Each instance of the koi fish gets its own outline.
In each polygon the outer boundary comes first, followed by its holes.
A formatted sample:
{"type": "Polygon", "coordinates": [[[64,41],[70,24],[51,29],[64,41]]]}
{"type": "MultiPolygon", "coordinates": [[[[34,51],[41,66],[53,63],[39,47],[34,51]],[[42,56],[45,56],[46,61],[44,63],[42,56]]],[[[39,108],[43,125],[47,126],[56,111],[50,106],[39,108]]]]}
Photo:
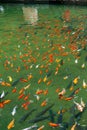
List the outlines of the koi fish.
{"type": "Polygon", "coordinates": [[[11,102],[11,100],[5,100],[4,99],[3,104],[7,104],[11,102]]]}
{"type": "Polygon", "coordinates": [[[25,96],[22,92],[22,94],[18,96],[18,99],[20,99],[24,97],[25,96]]]}
{"type": "Polygon", "coordinates": [[[83,82],[83,86],[82,84],[83,88],[87,88],[87,85],[84,79],[83,82]]]}
{"type": "Polygon", "coordinates": [[[15,93],[17,91],[16,86],[12,91],[12,93],[15,93]]]}
{"type": "Polygon", "coordinates": [[[0,100],[1,99],[5,96],[5,93],[4,90],[0,96],[0,100]]]}
{"type": "Polygon", "coordinates": [[[25,85],[24,90],[25,90],[29,88],[31,84],[30,84],[26,86],[25,85]]]}
{"type": "Polygon", "coordinates": [[[35,111],[37,110],[35,108],[33,109],[24,115],[23,115],[19,121],[20,123],[24,121],[35,111]]]}
{"type": "Polygon", "coordinates": [[[0,102],[0,108],[3,108],[4,106],[3,102],[0,102]]]}
{"type": "Polygon", "coordinates": [[[20,81],[23,82],[28,82],[28,80],[23,78],[20,78],[20,81]]]}
{"type": "Polygon", "coordinates": [[[19,90],[19,94],[22,94],[24,92],[24,88],[21,88],[20,92],[19,90]]]}
{"type": "Polygon", "coordinates": [[[44,100],[41,104],[41,106],[46,106],[47,104],[48,99],[44,100]]]}
{"type": "Polygon", "coordinates": [[[43,80],[43,82],[46,82],[47,80],[47,76],[45,76],[43,80]]]}
{"type": "Polygon", "coordinates": [[[77,123],[76,121],[75,123],[71,128],[71,130],[75,130],[77,123]]]}
{"type": "Polygon", "coordinates": [[[38,95],[34,95],[36,98],[38,102],[40,100],[40,96],[38,95]]]}
{"type": "Polygon", "coordinates": [[[12,82],[12,80],[13,80],[11,76],[8,76],[9,81],[12,82]]]}
{"type": "Polygon", "coordinates": [[[42,129],[46,126],[43,125],[36,130],[44,130],[42,129]]]}
{"type": "Polygon", "coordinates": [[[43,92],[43,90],[39,90],[39,88],[36,92],[36,94],[42,94],[43,92]]]}
{"type": "Polygon", "coordinates": [[[24,103],[23,102],[22,106],[26,111],[28,108],[29,103],[30,105],[30,101],[28,101],[24,103]]]}
{"type": "Polygon", "coordinates": [[[55,105],[53,104],[52,104],[46,108],[35,116],[37,117],[42,116],[44,114],[49,110],[51,109],[49,108],[51,108],[55,105]]]}
{"type": "Polygon", "coordinates": [[[29,123],[35,123],[45,120],[49,118],[49,116],[42,116],[38,117],[29,121],[29,123]]]}
{"type": "Polygon", "coordinates": [[[50,122],[49,125],[49,126],[54,127],[59,127],[61,125],[54,123],[50,122]]]}
{"type": "Polygon", "coordinates": [[[8,124],[7,129],[9,130],[13,128],[14,126],[14,122],[15,120],[14,119],[8,124]]]}
{"type": "Polygon", "coordinates": [[[28,76],[28,80],[31,80],[33,77],[33,75],[31,74],[29,75],[28,76]]]}
{"type": "Polygon", "coordinates": [[[79,111],[82,112],[84,108],[83,109],[82,105],[74,101],[74,103],[79,111]]]}
{"type": "Polygon", "coordinates": [[[38,128],[37,124],[35,124],[31,126],[23,129],[21,130],[29,130],[38,128]]]}
{"type": "Polygon", "coordinates": [[[59,96],[63,96],[66,92],[65,88],[64,87],[62,91],[58,93],[59,96]]]}
{"type": "Polygon", "coordinates": [[[30,95],[29,93],[28,95],[24,97],[24,100],[28,100],[28,99],[30,95]]]}
{"type": "Polygon", "coordinates": [[[17,104],[13,109],[11,113],[13,117],[16,113],[17,106],[17,104]]]}
{"type": "Polygon", "coordinates": [[[81,106],[84,108],[86,105],[83,101],[81,97],[81,106]]]}
{"type": "Polygon", "coordinates": [[[41,77],[38,81],[38,84],[40,84],[42,80],[42,79],[41,77]]]}
{"type": "Polygon", "coordinates": [[[79,79],[81,78],[79,76],[77,77],[73,80],[74,85],[75,84],[76,85],[77,84],[79,79]]]}

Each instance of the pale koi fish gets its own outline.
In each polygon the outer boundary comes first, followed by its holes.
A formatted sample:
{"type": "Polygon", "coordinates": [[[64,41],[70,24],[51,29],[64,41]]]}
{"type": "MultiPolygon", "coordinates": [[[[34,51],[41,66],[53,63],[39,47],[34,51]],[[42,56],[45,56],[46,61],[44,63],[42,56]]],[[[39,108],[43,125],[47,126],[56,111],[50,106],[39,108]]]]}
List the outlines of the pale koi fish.
{"type": "Polygon", "coordinates": [[[38,128],[37,124],[35,124],[31,126],[23,129],[21,130],[30,130],[36,128],[38,128]]]}
{"type": "Polygon", "coordinates": [[[17,106],[17,104],[13,109],[11,113],[13,117],[16,113],[17,106]]]}
{"type": "Polygon", "coordinates": [[[84,109],[81,104],[78,103],[74,101],[74,103],[79,111],[82,112],[84,109]]]}
{"type": "Polygon", "coordinates": [[[5,93],[4,90],[0,96],[0,100],[1,99],[5,96],[5,93]]]}
{"type": "Polygon", "coordinates": [[[40,96],[38,95],[34,95],[36,98],[38,102],[40,100],[40,96]]]}

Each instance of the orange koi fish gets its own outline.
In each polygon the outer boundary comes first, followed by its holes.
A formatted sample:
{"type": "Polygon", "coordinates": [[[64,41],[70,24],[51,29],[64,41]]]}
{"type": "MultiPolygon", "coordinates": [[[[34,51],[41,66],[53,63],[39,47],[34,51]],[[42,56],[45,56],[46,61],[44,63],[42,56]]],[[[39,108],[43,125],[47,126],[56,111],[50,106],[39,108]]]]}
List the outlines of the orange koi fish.
{"type": "Polygon", "coordinates": [[[17,91],[16,86],[12,91],[12,93],[15,93],[17,91]]]}
{"type": "Polygon", "coordinates": [[[11,100],[5,100],[4,99],[3,104],[7,104],[11,102],[11,100]]]}
{"type": "Polygon", "coordinates": [[[28,106],[30,103],[30,101],[27,102],[26,101],[23,105],[22,103],[22,107],[26,110],[28,110],[28,106]]]}
{"type": "Polygon", "coordinates": [[[48,90],[44,90],[43,94],[46,95],[48,94],[48,90]]]}
{"type": "Polygon", "coordinates": [[[46,126],[43,125],[36,130],[44,130],[42,129],[46,126]]]}
{"type": "Polygon", "coordinates": [[[24,97],[24,96],[23,92],[21,95],[19,95],[18,99],[20,99],[24,97]]]}
{"type": "Polygon", "coordinates": [[[3,102],[0,102],[0,108],[3,108],[4,106],[3,102]]]}
{"type": "Polygon", "coordinates": [[[32,79],[33,77],[33,75],[31,74],[29,75],[28,76],[28,80],[32,79]]]}
{"type": "Polygon", "coordinates": [[[24,97],[24,100],[28,100],[28,99],[30,95],[29,93],[28,95],[24,97]]]}
{"type": "Polygon", "coordinates": [[[28,82],[28,80],[23,78],[20,78],[20,81],[23,82],[28,82]]]}
{"type": "Polygon", "coordinates": [[[68,101],[72,100],[74,97],[74,96],[70,97],[65,97],[65,100],[68,101]]]}
{"type": "Polygon", "coordinates": [[[47,86],[51,84],[52,80],[51,80],[47,82],[47,86]]]}
{"type": "Polygon", "coordinates": [[[9,130],[13,128],[14,126],[14,119],[8,124],[7,129],[9,130]]]}
{"type": "Polygon", "coordinates": [[[60,88],[57,88],[56,91],[57,94],[60,90],[60,88]]]}
{"type": "Polygon", "coordinates": [[[54,123],[50,122],[49,125],[49,126],[54,127],[59,127],[61,125],[54,123]]]}
{"type": "Polygon", "coordinates": [[[41,106],[46,106],[47,104],[48,99],[47,101],[47,99],[45,100],[41,103],[41,106]]]}
{"type": "Polygon", "coordinates": [[[43,92],[43,90],[38,90],[37,89],[36,94],[42,94],[43,92]]]}
{"type": "Polygon", "coordinates": [[[22,94],[24,92],[24,88],[22,88],[19,92],[19,94],[22,94]]]}
{"type": "Polygon", "coordinates": [[[42,82],[42,78],[41,78],[38,80],[38,84],[40,84],[42,82]]]}

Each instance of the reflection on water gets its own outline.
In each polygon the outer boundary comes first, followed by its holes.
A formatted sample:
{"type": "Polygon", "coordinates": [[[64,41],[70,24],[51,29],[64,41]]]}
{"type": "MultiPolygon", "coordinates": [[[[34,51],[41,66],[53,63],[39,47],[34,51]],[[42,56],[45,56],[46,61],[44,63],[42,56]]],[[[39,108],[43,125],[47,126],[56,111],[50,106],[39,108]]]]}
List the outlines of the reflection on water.
{"type": "Polygon", "coordinates": [[[24,7],[22,8],[25,21],[29,24],[36,25],[38,20],[38,12],[37,8],[31,7],[24,7]]]}

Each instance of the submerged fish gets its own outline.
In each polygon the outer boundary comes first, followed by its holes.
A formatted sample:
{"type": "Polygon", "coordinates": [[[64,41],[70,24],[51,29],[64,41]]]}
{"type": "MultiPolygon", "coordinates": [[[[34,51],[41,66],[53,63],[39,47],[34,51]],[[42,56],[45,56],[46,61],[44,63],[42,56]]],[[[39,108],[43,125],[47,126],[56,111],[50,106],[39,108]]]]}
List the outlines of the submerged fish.
{"type": "Polygon", "coordinates": [[[35,123],[45,120],[49,118],[49,114],[48,116],[43,116],[37,117],[31,120],[30,119],[28,123],[35,123]]]}
{"type": "Polygon", "coordinates": [[[42,116],[44,114],[51,108],[54,106],[54,103],[52,104],[39,113],[35,116],[37,117],[42,116]]]}
{"type": "Polygon", "coordinates": [[[20,123],[26,120],[32,113],[33,112],[37,109],[33,109],[21,117],[21,119],[19,121],[20,123]]]}

